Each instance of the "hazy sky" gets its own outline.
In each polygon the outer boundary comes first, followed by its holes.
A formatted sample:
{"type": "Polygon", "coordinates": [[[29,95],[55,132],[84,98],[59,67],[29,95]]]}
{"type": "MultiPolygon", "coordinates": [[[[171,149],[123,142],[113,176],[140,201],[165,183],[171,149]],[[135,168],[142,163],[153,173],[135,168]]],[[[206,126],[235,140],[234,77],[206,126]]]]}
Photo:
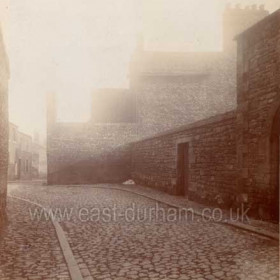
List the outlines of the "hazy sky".
{"type": "MultiPolygon", "coordinates": [[[[129,60],[134,49],[139,31],[142,30],[146,40],[147,49],[198,51],[209,50],[219,50],[221,46],[221,17],[224,6],[227,1],[223,0],[52,0],[11,0],[7,11],[8,0],[1,0],[0,7],[0,15],[8,47],[11,71],[10,92],[10,120],[18,125],[21,130],[32,134],[35,129],[44,134],[45,128],[45,94],[51,91],[57,93],[59,104],[58,108],[59,118],[65,121],[85,121],[90,115],[90,95],[94,88],[107,87],[128,87],[127,77],[129,60]]],[[[278,0],[243,0],[238,2],[253,4],[265,4],[271,11],[279,7],[278,0]]],[[[239,1],[229,1],[235,3],[239,1]]]]}

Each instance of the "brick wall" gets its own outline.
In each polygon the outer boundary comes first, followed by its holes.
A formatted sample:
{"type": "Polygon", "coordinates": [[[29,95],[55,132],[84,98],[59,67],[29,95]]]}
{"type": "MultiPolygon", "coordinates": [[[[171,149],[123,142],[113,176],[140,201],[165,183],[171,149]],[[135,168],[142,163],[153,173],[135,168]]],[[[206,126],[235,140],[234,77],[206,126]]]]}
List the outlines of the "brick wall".
{"type": "Polygon", "coordinates": [[[223,207],[227,207],[235,202],[236,176],[237,172],[236,159],[236,138],[235,140],[236,129],[235,125],[236,117],[235,112],[230,112],[172,131],[166,133],[153,138],[147,139],[133,144],[132,152],[132,176],[136,183],[150,186],[174,195],[178,192],[177,155],[177,148],[180,143],[189,142],[189,169],[188,194],[190,199],[213,205],[219,205],[223,207]]]}
{"type": "Polygon", "coordinates": [[[262,216],[269,217],[271,212],[278,213],[279,197],[279,125],[280,113],[279,113],[280,101],[280,9],[273,14],[246,31],[237,38],[238,46],[238,136],[239,185],[240,191],[247,199],[247,203],[254,208],[255,212],[262,216]],[[273,212],[272,206],[276,207],[273,212]]]}
{"type": "Polygon", "coordinates": [[[8,85],[9,73],[7,55],[6,56],[2,35],[0,29],[0,227],[5,218],[6,197],[7,191],[7,179],[8,157],[8,99],[8,85]]]}

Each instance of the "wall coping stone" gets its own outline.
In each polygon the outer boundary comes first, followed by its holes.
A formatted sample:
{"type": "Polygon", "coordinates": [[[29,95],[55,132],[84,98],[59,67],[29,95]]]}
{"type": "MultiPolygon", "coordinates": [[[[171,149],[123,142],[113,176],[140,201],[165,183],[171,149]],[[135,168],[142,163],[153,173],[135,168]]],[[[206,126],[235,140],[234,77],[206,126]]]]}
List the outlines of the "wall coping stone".
{"type": "Polygon", "coordinates": [[[234,118],[236,117],[236,110],[234,110],[228,112],[210,117],[206,119],[205,119],[189,124],[165,131],[146,138],[141,139],[137,141],[132,142],[131,144],[141,143],[142,142],[158,138],[185,131],[190,129],[197,128],[205,126],[234,118]]]}

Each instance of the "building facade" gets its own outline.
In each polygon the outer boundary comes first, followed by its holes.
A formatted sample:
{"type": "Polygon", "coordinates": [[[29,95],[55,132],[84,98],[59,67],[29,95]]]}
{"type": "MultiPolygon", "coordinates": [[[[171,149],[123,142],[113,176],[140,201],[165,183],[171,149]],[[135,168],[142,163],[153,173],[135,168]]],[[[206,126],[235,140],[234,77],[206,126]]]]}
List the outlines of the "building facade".
{"type": "Polygon", "coordinates": [[[8,123],[8,91],[9,71],[9,67],[7,54],[6,54],[4,42],[1,29],[0,30],[0,229],[1,225],[5,219],[6,198],[7,190],[7,182],[8,160],[8,136],[9,132],[8,123]]]}
{"type": "Polygon", "coordinates": [[[277,220],[279,216],[279,143],[280,118],[280,9],[241,34],[237,36],[238,53],[237,62],[237,108],[230,112],[151,137],[132,144],[132,178],[136,183],[145,185],[165,191],[172,194],[187,195],[189,199],[205,204],[227,208],[241,208],[242,204],[250,209],[248,214],[262,219],[277,220]]]}
{"type": "Polygon", "coordinates": [[[145,43],[140,40],[139,45],[131,61],[130,81],[130,88],[137,101],[137,109],[138,123],[140,128],[139,137],[146,137],[177,127],[188,124],[235,109],[236,105],[236,43],[234,39],[235,36],[262,19],[268,15],[268,13],[263,6],[258,7],[254,6],[241,9],[239,6],[233,7],[228,6],[224,12],[223,17],[223,50],[215,52],[154,52],[146,51],[144,47],[145,43]]]}
{"type": "Polygon", "coordinates": [[[236,106],[236,52],[234,36],[252,24],[264,18],[269,13],[262,8],[245,9],[227,7],[224,19],[225,47],[224,51],[207,53],[188,53],[150,52],[144,50],[144,43],[140,40],[136,51],[131,60],[130,75],[130,86],[129,90],[111,89],[104,89],[94,94],[92,110],[92,119],[87,123],[60,123],[56,121],[56,109],[54,96],[50,96],[48,102],[48,130],[47,134],[48,166],[48,184],[54,184],[116,182],[122,182],[130,177],[130,143],[182,125],[191,123],[218,114],[233,110],[236,106]]]}
{"type": "Polygon", "coordinates": [[[18,159],[17,151],[18,147],[18,127],[14,124],[10,122],[9,125],[9,161],[8,174],[8,178],[9,180],[13,180],[17,178],[17,174],[18,166],[17,167],[18,159]]]}
{"type": "Polygon", "coordinates": [[[254,206],[261,216],[263,216],[272,209],[279,214],[279,146],[280,114],[280,9],[237,37],[238,49],[237,72],[238,81],[237,85],[237,136],[238,184],[239,191],[245,196],[248,204],[254,206]]]}
{"type": "Polygon", "coordinates": [[[45,180],[47,175],[47,160],[45,143],[41,141],[38,133],[35,133],[32,144],[32,179],[36,179],[45,180]]]}
{"type": "Polygon", "coordinates": [[[32,137],[19,131],[17,126],[11,123],[9,125],[9,160],[8,177],[10,181],[17,180],[22,180],[20,179],[27,180],[32,179],[32,137]]]}
{"type": "Polygon", "coordinates": [[[37,141],[33,141],[32,136],[26,134],[19,131],[18,127],[15,124],[11,123],[9,125],[9,160],[8,177],[9,181],[22,180],[27,180],[43,178],[46,176],[46,149],[37,141]]]}

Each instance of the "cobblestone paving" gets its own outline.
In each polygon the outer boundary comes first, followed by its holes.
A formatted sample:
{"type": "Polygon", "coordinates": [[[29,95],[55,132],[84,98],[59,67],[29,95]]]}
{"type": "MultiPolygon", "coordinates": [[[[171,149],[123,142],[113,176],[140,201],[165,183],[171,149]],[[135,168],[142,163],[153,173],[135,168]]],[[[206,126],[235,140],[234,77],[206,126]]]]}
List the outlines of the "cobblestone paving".
{"type": "Polygon", "coordinates": [[[42,221],[38,222],[30,220],[29,209],[35,209],[28,203],[15,199],[9,198],[7,205],[7,212],[9,219],[8,225],[4,228],[0,235],[0,279],[3,280],[21,280],[28,279],[33,280],[70,279],[67,267],[58,242],[55,231],[51,222],[42,221]]]}
{"type": "MultiPolygon", "coordinates": [[[[186,207],[186,205],[194,209],[198,212],[202,212],[205,207],[202,205],[195,202],[191,201],[184,197],[175,196],[150,188],[143,186],[136,186],[136,190],[134,190],[135,185],[118,185],[116,186],[110,186],[110,188],[118,188],[130,191],[131,190],[136,191],[137,193],[148,196],[152,198],[157,199],[164,202],[173,204],[182,207],[186,207]]],[[[245,219],[242,222],[251,226],[257,228],[263,229],[273,233],[279,233],[279,224],[263,221],[257,220],[250,218],[249,220],[245,219]]],[[[224,210],[223,212],[223,216],[225,219],[229,219],[230,213],[224,210]]],[[[212,214],[215,208],[211,207],[206,207],[210,209],[212,214]]],[[[233,218],[236,219],[236,216],[233,218]]]]}
{"type": "Polygon", "coordinates": [[[53,208],[67,209],[72,215],[64,218],[61,222],[75,257],[80,267],[83,276],[85,280],[96,279],[128,280],[133,279],[207,279],[278,279],[279,268],[278,243],[231,227],[211,222],[201,221],[201,217],[196,216],[191,220],[192,215],[179,219],[178,213],[174,214],[176,209],[161,205],[156,206],[154,201],[126,192],[107,189],[96,189],[88,186],[82,187],[65,187],[24,186],[10,185],[10,193],[27,198],[53,208]],[[156,212],[148,211],[156,207],[163,209],[157,220],[156,212]],[[102,219],[97,221],[98,213],[97,209],[104,211],[102,219]],[[113,208],[117,214],[114,220],[112,213],[113,208]],[[131,221],[136,212],[135,220],[131,221]],[[144,214],[152,212],[151,216],[144,214]],[[167,215],[171,220],[166,221],[167,215]],[[112,220],[108,218],[110,213],[112,220]]]}

